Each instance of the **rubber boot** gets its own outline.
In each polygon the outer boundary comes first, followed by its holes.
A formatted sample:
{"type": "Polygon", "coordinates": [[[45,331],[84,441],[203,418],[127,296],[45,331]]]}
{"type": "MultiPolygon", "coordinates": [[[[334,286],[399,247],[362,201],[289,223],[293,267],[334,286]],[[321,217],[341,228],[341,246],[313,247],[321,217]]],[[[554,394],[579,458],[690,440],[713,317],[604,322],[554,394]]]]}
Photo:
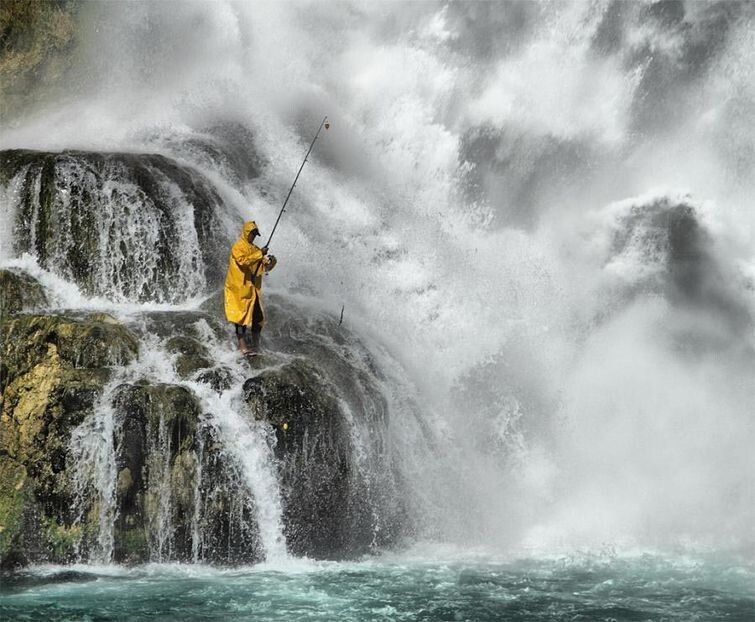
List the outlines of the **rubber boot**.
{"type": "Polygon", "coordinates": [[[246,339],[244,335],[238,335],[238,343],[239,351],[244,355],[250,354],[251,350],[247,344],[246,339]]]}
{"type": "Polygon", "coordinates": [[[255,354],[261,353],[261,332],[251,331],[251,351],[255,354]]]}

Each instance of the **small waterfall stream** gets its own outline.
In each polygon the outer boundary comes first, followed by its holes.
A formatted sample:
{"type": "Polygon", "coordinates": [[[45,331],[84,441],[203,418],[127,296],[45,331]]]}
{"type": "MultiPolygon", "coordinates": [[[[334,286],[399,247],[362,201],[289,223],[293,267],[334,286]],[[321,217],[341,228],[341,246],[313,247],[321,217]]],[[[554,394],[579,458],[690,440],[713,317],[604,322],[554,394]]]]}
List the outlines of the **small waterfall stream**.
{"type": "MultiPolygon", "coordinates": [[[[87,419],[72,432],[70,446],[73,459],[73,475],[78,526],[85,524],[85,514],[91,511],[96,511],[98,516],[96,523],[98,530],[93,549],[87,556],[88,561],[108,564],[113,560],[114,542],[114,528],[116,517],[115,498],[118,474],[116,463],[115,440],[118,435],[115,411],[112,406],[113,392],[118,381],[107,386],[93,416],[87,419]]],[[[81,557],[81,551],[77,551],[77,556],[81,557]]]]}
{"type": "Polygon", "coordinates": [[[232,404],[240,399],[240,392],[233,391],[228,395],[221,395],[211,423],[218,429],[228,451],[239,465],[243,483],[248,489],[255,501],[259,530],[266,561],[281,561],[287,557],[286,542],[283,532],[281,496],[276,476],[272,452],[270,446],[271,440],[269,431],[263,423],[252,423],[240,416],[238,410],[232,404]]]}
{"type": "Polygon", "coordinates": [[[225,263],[217,258],[216,249],[219,244],[225,246],[228,235],[221,223],[221,200],[214,188],[203,176],[159,155],[105,154],[70,152],[51,154],[23,151],[7,151],[4,173],[11,176],[7,194],[10,203],[4,209],[15,215],[13,249],[16,254],[33,253],[41,265],[68,280],[76,282],[88,295],[103,295],[114,301],[181,301],[205,292],[209,279],[218,279],[225,263]]]}
{"type": "MultiPolygon", "coordinates": [[[[94,547],[85,558],[92,562],[109,563],[114,559],[114,527],[118,518],[116,491],[119,484],[118,457],[123,439],[121,424],[113,405],[117,388],[131,384],[168,384],[186,387],[197,398],[202,414],[198,426],[213,433],[223,444],[223,453],[229,460],[229,478],[235,488],[228,493],[239,501],[248,498],[254,509],[264,558],[269,561],[286,559],[287,555],[282,525],[282,509],[271,446],[274,441],[265,423],[250,421],[249,414],[240,414],[246,408],[240,396],[244,375],[239,370],[230,389],[219,393],[206,383],[181,379],[175,372],[171,356],[158,339],[153,337],[143,347],[139,361],[120,371],[103,394],[93,417],[85,420],[72,434],[71,452],[75,462],[75,484],[79,501],[79,524],[83,524],[86,512],[98,511],[98,532],[94,547]]],[[[149,560],[166,563],[175,559],[174,489],[171,482],[174,477],[172,459],[175,454],[169,423],[170,414],[164,411],[164,404],[155,399],[150,407],[154,409],[147,428],[147,456],[144,468],[148,478],[145,527],[149,548],[149,560]]],[[[190,519],[191,561],[203,561],[203,491],[211,486],[202,479],[207,475],[203,470],[205,433],[198,433],[197,445],[192,452],[192,515],[190,519]]],[[[237,369],[244,363],[234,359],[231,350],[214,343],[213,350],[219,352],[224,363],[231,359],[237,369]]]]}

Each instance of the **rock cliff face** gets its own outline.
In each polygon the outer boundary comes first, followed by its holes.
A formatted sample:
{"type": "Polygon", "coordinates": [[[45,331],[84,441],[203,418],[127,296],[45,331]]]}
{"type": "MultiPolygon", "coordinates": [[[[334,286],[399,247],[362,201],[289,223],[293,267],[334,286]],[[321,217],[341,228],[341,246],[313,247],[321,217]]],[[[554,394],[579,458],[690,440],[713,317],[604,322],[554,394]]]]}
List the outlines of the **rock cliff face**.
{"type": "Polygon", "coordinates": [[[78,0],[49,0],[37,2],[28,2],[24,0],[4,0],[0,6],[0,90],[3,94],[0,104],[0,122],[6,121],[14,115],[28,111],[39,105],[40,92],[53,91],[62,84],[71,65],[71,52],[76,42],[76,14],[79,4],[78,0]]]}
{"type": "Polygon", "coordinates": [[[267,354],[251,364],[233,353],[231,335],[223,319],[219,294],[195,311],[137,313],[120,320],[102,313],[66,313],[39,315],[24,313],[47,299],[43,288],[29,274],[0,272],[4,313],[2,325],[0,460],[0,565],[6,567],[38,561],[65,562],[88,560],[123,562],[176,561],[231,564],[259,562],[269,554],[270,521],[278,521],[289,554],[331,559],[352,557],[397,541],[406,528],[398,471],[387,446],[387,407],[374,381],[380,376],[364,346],[330,317],[303,310],[274,297],[268,301],[267,354]],[[271,500],[253,478],[265,476],[245,468],[246,452],[261,451],[252,439],[263,439],[273,484],[271,500]],[[235,429],[249,434],[249,445],[229,436],[226,409],[236,412],[235,429]]]}
{"type": "MultiPolygon", "coordinates": [[[[0,513],[0,566],[39,558],[66,561],[73,559],[75,540],[85,526],[76,524],[73,499],[75,492],[71,478],[69,445],[72,431],[92,414],[114,365],[126,364],[137,355],[138,341],[125,327],[104,316],[77,318],[54,315],[18,315],[5,318],[0,327],[3,360],[0,364],[1,410],[0,421],[0,457],[3,461],[3,481],[0,485],[18,491],[7,499],[12,508],[0,513]]],[[[3,298],[16,308],[22,304],[4,289],[3,298]]]]}

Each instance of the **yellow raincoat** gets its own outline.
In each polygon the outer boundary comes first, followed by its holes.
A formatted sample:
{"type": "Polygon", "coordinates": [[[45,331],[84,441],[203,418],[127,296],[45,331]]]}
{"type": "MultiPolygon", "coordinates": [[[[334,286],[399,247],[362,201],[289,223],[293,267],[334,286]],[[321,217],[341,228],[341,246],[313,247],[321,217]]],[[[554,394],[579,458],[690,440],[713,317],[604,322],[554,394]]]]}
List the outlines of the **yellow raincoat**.
{"type": "Polygon", "coordinates": [[[248,241],[248,236],[257,226],[254,221],[246,221],[243,226],[241,236],[232,246],[224,289],[225,309],[226,316],[229,321],[239,325],[250,326],[253,318],[255,303],[259,301],[259,311],[264,319],[260,295],[262,283],[262,277],[266,270],[267,261],[260,248],[248,241]]]}

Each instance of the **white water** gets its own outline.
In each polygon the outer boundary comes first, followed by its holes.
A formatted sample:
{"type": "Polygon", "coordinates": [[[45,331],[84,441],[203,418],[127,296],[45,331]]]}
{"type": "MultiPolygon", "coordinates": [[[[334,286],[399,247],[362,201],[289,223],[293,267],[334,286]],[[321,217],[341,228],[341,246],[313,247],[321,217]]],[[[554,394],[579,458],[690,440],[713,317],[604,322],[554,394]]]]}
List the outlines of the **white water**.
{"type": "MultiPolygon", "coordinates": [[[[74,431],[71,448],[76,459],[76,488],[83,503],[96,499],[100,518],[96,550],[88,556],[91,562],[110,563],[113,559],[117,473],[115,440],[118,436],[112,402],[114,389],[122,384],[147,381],[154,384],[167,383],[188,387],[198,400],[203,416],[199,424],[211,426],[218,431],[231,462],[237,464],[241,478],[238,489],[232,493],[240,499],[252,496],[265,560],[271,562],[285,560],[287,556],[281,521],[281,503],[267,426],[252,422],[242,399],[241,390],[245,376],[234,377],[233,389],[218,394],[206,383],[183,380],[176,375],[171,357],[157,338],[143,340],[138,360],[121,370],[104,391],[94,417],[88,418],[74,431]]],[[[158,562],[171,561],[173,542],[170,449],[165,417],[160,412],[158,428],[148,435],[147,467],[149,475],[149,492],[157,506],[149,512],[146,528],[150,545],[150,560],[158,562]]],[[[197,469],[194,485],[195,494],[194,515],[192,519],[192,554],[195,561],[201,561],[202,535],[199,528],[201,506],[199,494],[202,472],[197,469]]],[[[245,367],[231,348],[220,345],[206,329],[207,343],[216,361],[228,363],[238,371],[245,367]]]]}
{"type": "Polygon", "coordinates": [[[71,434],[71,452],[74,457],[73,468],[73,477],[76,502],[80,505],[77,509],[77,525],[86,524],[86,513],[90,508],[86,505],[93,500],[98,513],[96,547],[88,556],[90,562],[106,564],[112,561],[114,546],[114,529],[116,517],[116,500],[117,470],[115,453],[116,419],[114,410],[111,403],[113,392],[118,383],[118,378],[107,385],[92,417],[87,418],[71,434]]]}
{"type": "Polygon", "coordinates": [[[201,382],[183,381],[176,375],[169,355],[156,343],[146,352],[141,353],[135,376],[158,382],[167,382],[188,387],[198,398],[203,412],[208,413],[206,423],[217,429],[231,458],[239,465],[243,483],[254,500],[261,540],[267,560],[285,559],[287,555],[281,520],[282,511],[280,497],[268,434],[267,426],[252,422],[246,408],[241,394],[243,383],[246,378],[242,373],[244,367],[230,347],[223,347],[205,330],[206,336],[212,340],[205,344],[212,347],[211,352],[217,361],[226,361],[230,363],[229,368],[236,372],[231,389],[218,395],[209,385],[201,382]]]}
{"type": "MultiPolygon", "coordinates": [[[[728,333],[722,317],[671,304],[655,295],[626,300],[615,292],[654,266],[642,249],[612,258],[609,244],[626,200],[647,205],[647,194],[689,195],[712,235],[711,251],[728,268],[726,286],[752,308],[753,242],[753,45],[752,11],[747,5],[687,3],[685,22],[653,16],[645,3],[626,3],[621,15],[604,3],[445,4],[242,4],[110,4],[83,38],[84,57],[110,59],[106,70],[94,63],[80,66],[82,95],[44,107],[1,134],[0,147],[166,150],[191,161],[193,151],[180,143],[220,121],[241,122],[255,131],[255,146],[268,161],[263,177],[228,194],[228,212],[255,217],[267,234],[312,132],[325,112],[333,123],[307,167],[273,247],[281,262],[268,288],[315,295],[336,314],[344,303],[347,323],[389,351],[397,377],[424,407],[424,423],[437,448],[436,460],[404,442],[401,457],[415,487],[414,495],[433,516],[440,537],[508,545],[518,541],[545,547],[611,541],[697,541],[739,545],[752,540],[751,524],[755,521],[751,357],[739,347],[753,342],[752,328],[728,333]],[[702,354],[684,353],[670,336],[681,325],[699,334],[722,333],[723,347],[702,354]],[[696,54],[698,40],[708,56],[696,54]]],[[[391,420],[394,437],[418,435],[414,426],[391,420]]],[[[272,527],[267,546],[278,541],[272,527]]]]}

